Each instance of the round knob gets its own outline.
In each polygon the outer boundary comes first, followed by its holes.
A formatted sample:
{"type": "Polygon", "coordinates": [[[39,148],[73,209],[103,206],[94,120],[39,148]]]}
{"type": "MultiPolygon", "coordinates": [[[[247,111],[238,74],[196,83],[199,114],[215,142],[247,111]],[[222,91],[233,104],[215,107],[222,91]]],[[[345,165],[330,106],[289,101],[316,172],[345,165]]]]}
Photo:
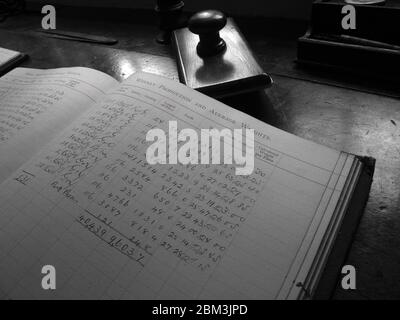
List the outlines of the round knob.
{"type": "Polygon", "coordinates": [[[224,40],[219,36],[219,31],[225,27],[227,20],[226,16],[222,12],[215,10],[205,10],[207,11],[202,11],[195,14],[191,17],[188,23],[190,31],[194,33],[199,35],[200,40],[197,46],[197,51],[200,57],[205,57],[215,55],[221,52],[226,49],[226,44],[224,40]]]}

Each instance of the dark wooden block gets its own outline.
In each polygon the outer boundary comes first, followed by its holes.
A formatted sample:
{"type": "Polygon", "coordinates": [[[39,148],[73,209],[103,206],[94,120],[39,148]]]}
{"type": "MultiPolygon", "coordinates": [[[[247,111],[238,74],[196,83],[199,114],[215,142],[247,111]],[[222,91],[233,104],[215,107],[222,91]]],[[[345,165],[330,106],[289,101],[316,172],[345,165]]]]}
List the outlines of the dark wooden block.
{"type": "Polygon", "coordinates": [[[311,25],[309,31],[298,40],[298,46],[297,63],[318,66],[326,66],[347,72],[364,75],[370,78],[396,80],[400,72],[400,28],[397,27],[400,20],[400,3],[389,1],[384,5],[356,5],[356,30],[344,30],[340,24],[344,16],[341,12],[343,6],[346,5],[345,1],[324,1],[318,0],[313,3],[311,25]]]}
{"type": "Polygon", "coordinates": [[[356,30],[344,30],[340,24],[344,16],[341,12],[343,6],[347,4],[344,0],[337,1],[327,0],[316,0],[312,6],[312,14],[311,21],[312,33],[325,34],[343,34],[378,41],[386,42],[400,45],[400,30],[399,26],[400,16],[400,1],[387,1],[382,5],[355,5],[356,11],[356,30]]]}
{"type": "Polygon", "coordinates": [[[297,62],[301,64],[310,64],[316,66],[326,66],[347,72],[362,74],[372,78],[393,79],[397,79],[400,72],[400,51],[361,45],[351,44],[325,40],[317,39],[313,38],[311,34],[307,34],[298,40],[298,53],[297,62]]]}

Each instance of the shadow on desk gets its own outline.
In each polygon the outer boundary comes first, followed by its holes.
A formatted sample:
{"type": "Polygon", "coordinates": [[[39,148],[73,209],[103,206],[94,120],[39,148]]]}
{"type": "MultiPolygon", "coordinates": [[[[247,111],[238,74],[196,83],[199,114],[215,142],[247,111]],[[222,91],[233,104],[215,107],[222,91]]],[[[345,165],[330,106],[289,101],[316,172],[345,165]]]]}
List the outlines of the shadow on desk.
{"type": "Polygon", "coordinates": [[[220,99],[220,101],[236,109],[252,116],[258,119],[271,125],[282,129],[285,128],[285,123],[281,113],[277,112],[277,111],[274,107],[274,103],[268,95],[269,89],[262,91],[256,91],[242,94],[220,99]]]}

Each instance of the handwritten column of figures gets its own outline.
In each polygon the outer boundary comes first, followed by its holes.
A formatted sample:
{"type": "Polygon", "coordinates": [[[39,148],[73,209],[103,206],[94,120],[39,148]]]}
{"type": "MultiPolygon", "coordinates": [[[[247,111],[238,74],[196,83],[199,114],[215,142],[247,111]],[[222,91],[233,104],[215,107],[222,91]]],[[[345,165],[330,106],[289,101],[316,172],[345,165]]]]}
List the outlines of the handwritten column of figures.
{"type": "MultiPolygon", "coordinates": [[[[15,78],[10,84],[10,88],[8,88],[3,86],[0,90],[1,105],[0,112],[0,142],[4,142],[8,140],[18,132],[27,126],[38,116],[62,99],[64,92],[62,88],[41,88],[37,86],[33,86],[31,81],[15,78]],[[16,89],[15,85],[22,85],[16,89]]],[[[73,80],[56,80],[60,85],[73,87],[75,84],[73,80]]]]}
{"type": "Polygon", "coordinates": [[[173,120],[170,114],[161,112],[146,103],[110,98],[98,107],[97,111],[80,125],[73,129],[73,133],[61,142],[58,149],[51,153],[36,166],[52,175],[51,187],[58,192],[84,209],[76,219],[84,228],[116,250],[143,266],[152,258],[159,259],[167,263],[172,260],[184,263],[186,267],[205,274],[210,274],[225,254],[233,238],[247,218],[269,175],[265,168],[256,167],[252,176],[236,176],[234,165],[148,165],[146,158],[146,150],[149,144],[145,139],[147,131],[155,127],[162,128],[167,131],[169,120],[173,120]]]}

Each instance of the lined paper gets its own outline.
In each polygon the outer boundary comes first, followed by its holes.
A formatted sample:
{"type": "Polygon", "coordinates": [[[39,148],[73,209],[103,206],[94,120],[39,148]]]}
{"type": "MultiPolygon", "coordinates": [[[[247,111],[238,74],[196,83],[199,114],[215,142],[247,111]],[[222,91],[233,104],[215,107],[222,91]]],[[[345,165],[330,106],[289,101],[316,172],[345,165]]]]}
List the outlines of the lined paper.
{"type": "Polygon", "coordinates": [[[343,189],[350,167],[347,155],[285,133],[174,82],[148,74],[140,73],[131,77],[107,95],[106,99],[89,110],[0,186],[0,298],[149,299],[271,299],[288,297],[302,269],[307,268],[305,261],[311,257],[313,243],[328,227],[334,201],[343,189]],[[233,165],[149,165],[144,155],[149,144],[145,139],[148,130],[155,127],[167,129],[169,120],[177,121],[179,128],[251,128],[255,130],[255,170],[250,176],[237,176],[233,165]],[[48,264],[55,266],[57,273],[57,290],[47,291],[41,288],[41,267],[48,264]]]}
{"type": "Polygon", "coordinates": [[[18,68],[0,78],[0,181],[2,181],[11,173],[30,158],[33,154],[51,140],[63,129],[104,96],[105,92],[118,84],[116,80],[101,72],[86,68],[76,67],[78,68],[66,68],[42,70],[23,68],[18,68]]]}

